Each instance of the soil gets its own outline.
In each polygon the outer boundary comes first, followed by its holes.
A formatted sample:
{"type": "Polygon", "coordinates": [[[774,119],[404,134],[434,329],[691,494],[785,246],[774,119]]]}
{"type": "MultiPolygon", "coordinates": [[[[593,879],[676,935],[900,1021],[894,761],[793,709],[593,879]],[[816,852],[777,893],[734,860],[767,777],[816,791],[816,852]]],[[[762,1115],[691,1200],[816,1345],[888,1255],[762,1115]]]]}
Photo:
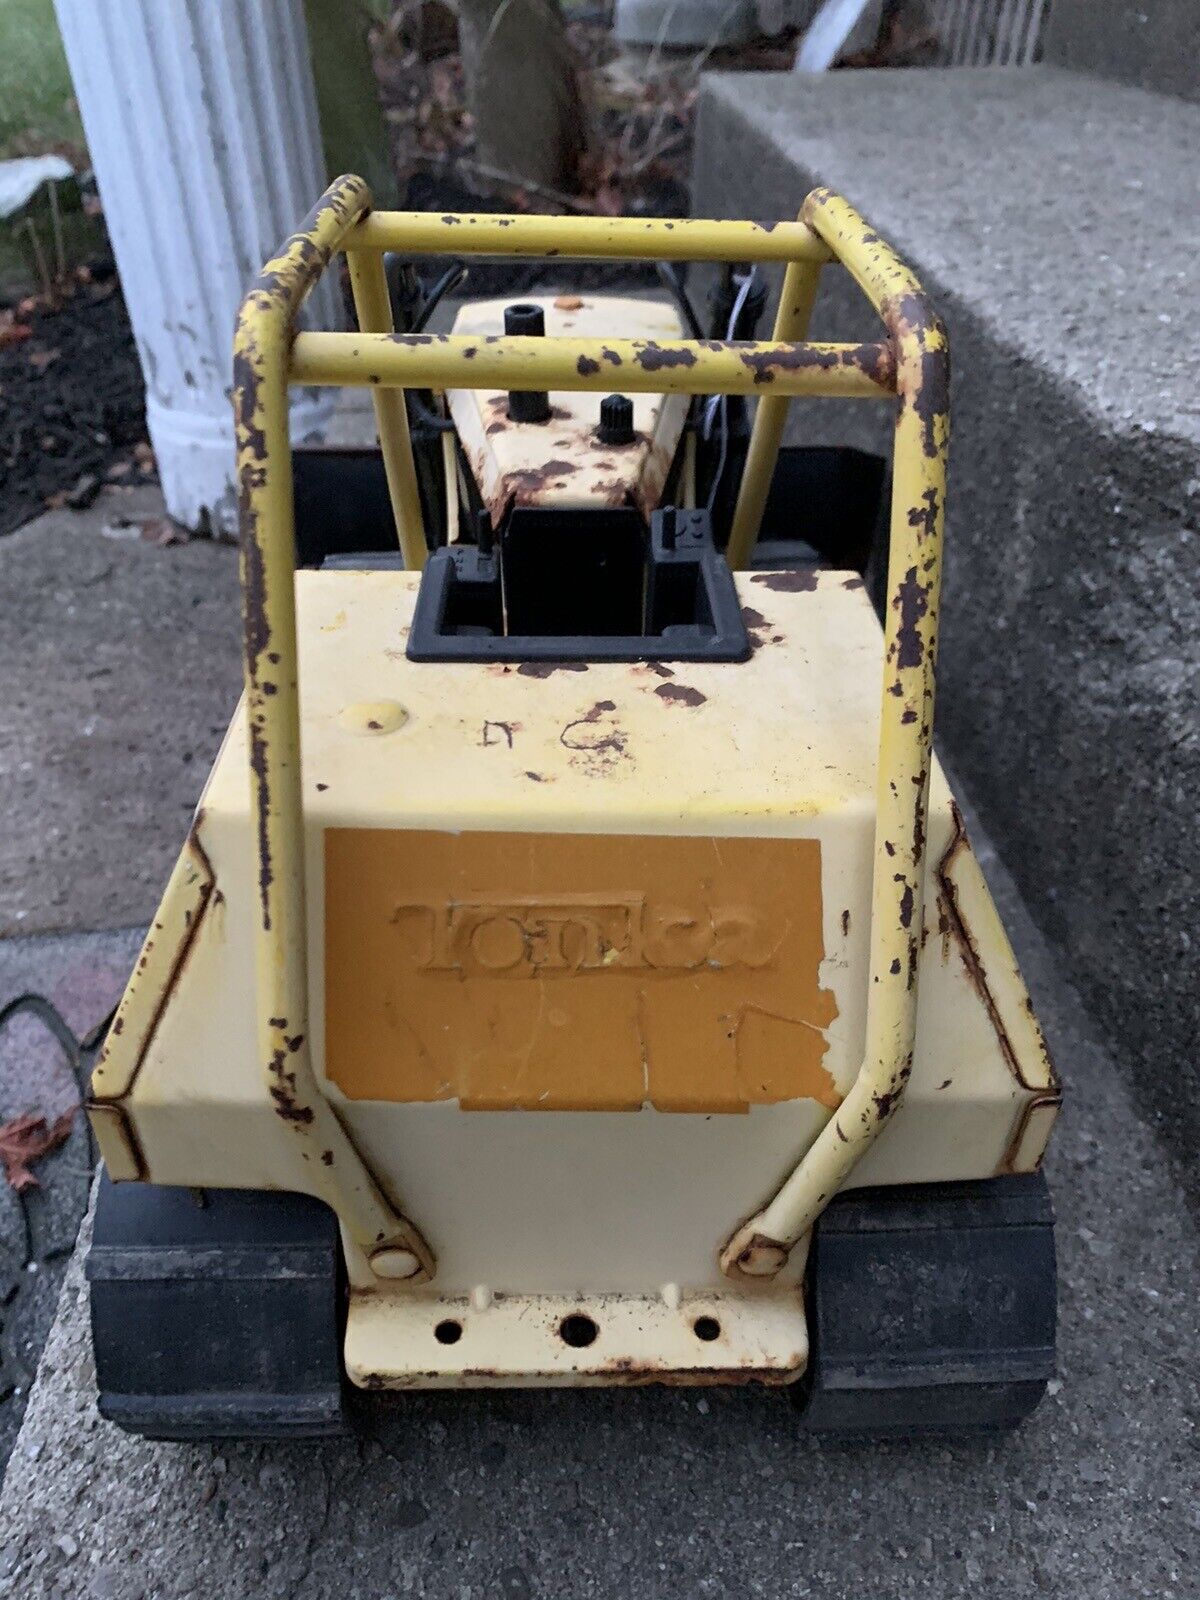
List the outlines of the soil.
{"type": "Polygon", "coordinates": [[[57,303],[31,299],[0,312],[0,536],[13,531],[51,505],[87,504],[107,482],[145,483],[153,475],[153,458],[146,440],[143,380],[124,302],[112,266],[101,264],[83,269],[57,303]]]}

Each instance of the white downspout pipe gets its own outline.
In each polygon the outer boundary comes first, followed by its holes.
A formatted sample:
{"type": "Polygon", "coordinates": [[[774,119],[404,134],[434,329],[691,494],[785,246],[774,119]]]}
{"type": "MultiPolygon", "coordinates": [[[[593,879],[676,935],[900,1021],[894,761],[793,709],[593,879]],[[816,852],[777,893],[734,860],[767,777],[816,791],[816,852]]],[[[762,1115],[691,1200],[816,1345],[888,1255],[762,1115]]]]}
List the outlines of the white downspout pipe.
{"type": "MultiPolygon", "coordinates": [[[[302,0],[54,0],[145,380],[148,424],[169,514],[189,528],[232,534],[237,526],[232,415],[230,401],[232,336],[237,309],[250,279],[297,224],[327,185],[302,0]]],[[[292,407],[292,440],[320,437],[332,412],[333,392],[297,390],[292,407]]],[[[309,316],[324,328],[341,326],[340,300],[327,282],[314,294],[309,316]]]]}

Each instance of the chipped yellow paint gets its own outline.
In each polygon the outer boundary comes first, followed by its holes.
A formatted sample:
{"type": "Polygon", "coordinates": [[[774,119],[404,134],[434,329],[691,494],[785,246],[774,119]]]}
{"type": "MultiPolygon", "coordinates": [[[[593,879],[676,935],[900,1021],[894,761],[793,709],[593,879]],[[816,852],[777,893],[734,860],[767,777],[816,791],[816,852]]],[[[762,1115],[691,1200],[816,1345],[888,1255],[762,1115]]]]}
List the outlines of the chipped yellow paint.
{"type": "Polygon", "coordinates": [[[249,768],[257,862],[257,1027],[260,1069],[280,1122],[299,1145],[316,1193],[333,1205],[358,1246],[368,1251],[385,1244],[415,1251],[427,1276],[433,1272],[433,1255],[415,1228],[393,1207],[363,1163],[314,1077],[310,1054],[300,762],[300,717],[294,597],[294,514],[288,403],[288,368],[298,309],[346,234],[371,206],[370,192],[363,180],[347,176],[333,185],[252,286],[239,313],[234,345],[233,392],[241,513],[241,561],[245,654],[245,705],[250,737],[249,768]]]}
{"type": "MultiPolygon", "coordinates": [[[[451,389],[447,397],[458,437],[494,524],[498,525],[508,505],[574,507],[636,504],[645,516],[657,507],[666,477],[675,457],[688,406],[687,396],[652,393],[632,396],[634,440],[626,445],[606,445],[597,438],[600,397],[571,389],[550,391],[550,423],[517,423],[508,417],[507,393],[501,388],[451,389]]],[[[659,341],[679,338],[679,316],[670,303],[590,294],[565,307],[558,297],[526,297],[522,303],[539,305],[543,309],[547,339],[589,336],[602,338],[612,329],[659,341]]],[[[472,340],[502,333],[505,300],[470,302],[456,316],[453,333],[472,340]]],[[[620,391],[622,378],[614,370],[609,388],[620,391]]]]}
{"type": "Polygon", "coordinates": [[[801,215],[846,267],[884,320],[895,356],[897,395],[876,806],[866,1048],[862,1068],[842,1107],[771,1199],[736,1230],[721,1253],[724,1270],[732,1276],[774,1277],[787,1253],[804,1236],[899,1107],[913,1069],[920,939],[923,922],[928,807],[949,421],[949,362],[946,332],[915,276],[844,199],[818,188],[806,200],[801,215]]]}

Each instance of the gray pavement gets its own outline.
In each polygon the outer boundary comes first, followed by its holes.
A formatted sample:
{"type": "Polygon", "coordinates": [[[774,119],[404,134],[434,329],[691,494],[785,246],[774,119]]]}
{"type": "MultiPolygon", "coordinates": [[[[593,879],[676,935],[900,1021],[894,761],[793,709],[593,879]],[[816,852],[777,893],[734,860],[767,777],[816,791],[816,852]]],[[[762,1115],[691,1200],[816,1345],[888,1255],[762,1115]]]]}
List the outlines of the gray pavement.
{"type": "Polygon", "coordinates": [[[0,1500],[0,1594],[18,1597],[173,1600],[180,1596],[378,1600],[403,1595],[462,1600],[496,1596],[806,1596],[1060,1596],[1067,1600],[1164,1600],[1196,1594],[1200,1552],[1197,1342],[1198,1243],[1154,1137],[1132,1111],[1125,1077],[1097,1041],[1000,867],[986,862],[1070,1092],[1050,1164],[1061,1258],[1061,1381],[1022,1431],[998,1442],[824,1445],[802,1438],[782,1397],[745,1390],[468,1394],[408,1398],[375,1412],[369,1437],[339,1444],[167,1446],[131,1440],[97,1419],[80,1268],[74,1266],[0,1500]]]}
{"type": "MultiPolygon", "coordinates": [[[[70,1052],[111,1010],[121,994],[141,941],[141,929],[94,934],[49,935],[20,939],[0,939],[0,1008],[29,993],[48,1001],[67,1036],[57,1033],[52,1016],[21,1009],[0,1023],[0,1124],[26,1113],[40,1114],[50,1124],[79,1103],[78,1084],[70,1052]]],[[[45,1340],[52,1324],[59,1294],[89,1191],[92,1153],[82,1115],[76,1114],[67,1143],[35,1164],[38,1186],[22,1200],[0,1180],[0,1472],[14,1444],[45,1340]]]]}
{"type": "Polygon", "coordinates": [[[161,546],[145,541],[129,519],[163,514],[157,489],[125,495],[104,494],[88,511],[52,511],[5,539],[0,562],[0,683],[0,763],[6,800],[0,840],[0,935],[142,925],[149,923],[240,690],[239,622],[236,550],[207,541],[161,546]]]}

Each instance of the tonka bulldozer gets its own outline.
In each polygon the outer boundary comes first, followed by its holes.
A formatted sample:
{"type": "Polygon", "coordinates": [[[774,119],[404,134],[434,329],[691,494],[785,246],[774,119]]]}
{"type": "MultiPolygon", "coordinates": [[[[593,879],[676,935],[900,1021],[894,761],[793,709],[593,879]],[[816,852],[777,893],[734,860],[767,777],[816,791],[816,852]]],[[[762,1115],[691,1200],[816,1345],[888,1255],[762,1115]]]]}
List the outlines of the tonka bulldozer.
{"type": "Polygon", "coordinates": [[[90,1113],[106,1165],[88,1266],[101,1412],[129,1430],[160,1438],[321,1434],[346,1427],[362,1392],[499,1385],[772,1384],[787,1388],[811,1428],[883,1433],[1012,1426],[1033,1407],[1054,1369],[1055,1297],[1052,1216],[1039,1164],[1059,1106],[1058,1084],[1014,958],[931,744],[948,420],[947,339],[917,280],[843,199],[818,190],[784,223],[377,213],[361,180],[339,179],[248,292],[236,335],[234,392],[242,505],[245,690],[93,1077],[90,1113]],[[464,303],[450,335],[427,330],[433,303],[478,257],[633,258],[662,262],[671,297],[576,294],[464,303]],[[852,451],[780,448],[789,400],[822,396],[888,405],[896,415],[889,509],[872,541],[885,464],[852,451]],[[373,393],[381,451],[292,457],[288,385],[360,385],[373,393]],[[877,343],[813,343],[805,337],[822,266],[846,267],[883,319],[877,343]],[[345,252],[358,332],[301,331],[303,299],[336,252],[345,252]],[[716,263],[706,332],[677,266],[716,263]],[[785,267],[773,338],[757,341],[766,262],[785,267]],[[427,294],[414,261],[454,258],[427,294]]]}

